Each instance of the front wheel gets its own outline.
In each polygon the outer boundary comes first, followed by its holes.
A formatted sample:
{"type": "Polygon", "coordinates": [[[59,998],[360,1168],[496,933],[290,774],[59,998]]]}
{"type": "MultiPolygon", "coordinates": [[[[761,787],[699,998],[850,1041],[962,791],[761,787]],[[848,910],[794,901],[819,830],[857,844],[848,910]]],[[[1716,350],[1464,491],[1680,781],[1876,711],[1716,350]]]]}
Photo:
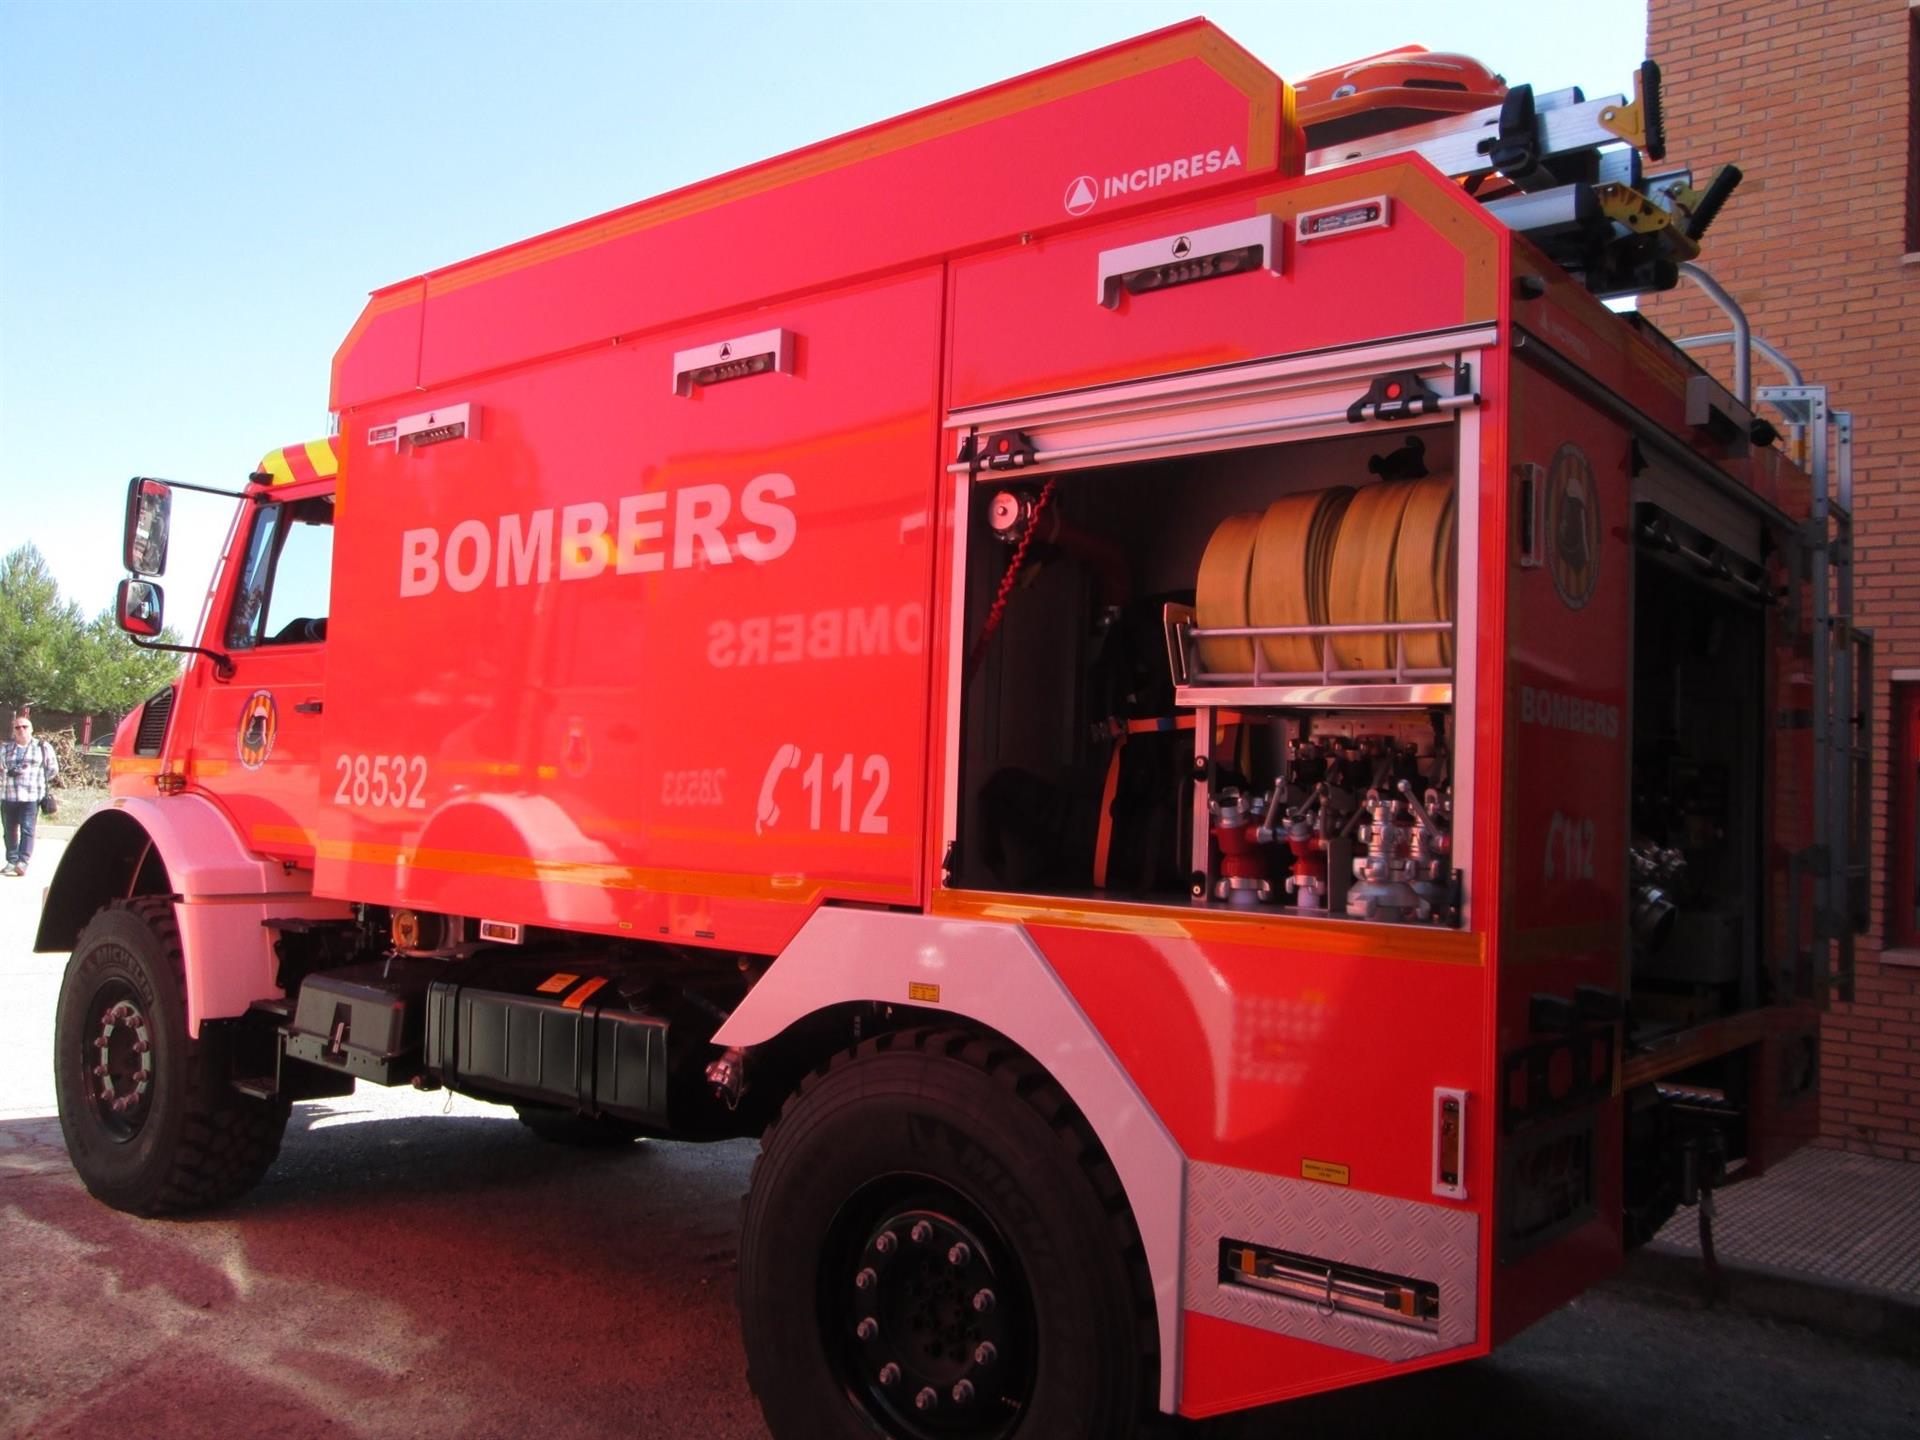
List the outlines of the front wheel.
{"type": "Polygon", "coordinates": [[[187,1036],[182,955],[172,902],[161,896],[117,902],[95,915],[80,936],[63,977],[55,1021],[55,1084],[62,1131],[76,1171],[92,1195],[114,1208],[150,1216],[219,1204],[253,1187],[276,1157],[289,1113],[287,1102],[243,1096],[230,1088],[226,1053],[216,1030],[206,1029],[198,1041],[187,1036]]]}
{"type": "Polygon", "coordinates": [[[1117,1440],[1134,1435],[1151,1395],[1153,1329],[1138,1238],[1111,1167],[1077,1112],[1037,1066],[1008,1047],[957,1032],[917,1031],[872,1040],[805,1084],[765,1139],[746,1203],[738,1285],[750,1380],[774,1436],[872,1440],[1117,1440]]]}

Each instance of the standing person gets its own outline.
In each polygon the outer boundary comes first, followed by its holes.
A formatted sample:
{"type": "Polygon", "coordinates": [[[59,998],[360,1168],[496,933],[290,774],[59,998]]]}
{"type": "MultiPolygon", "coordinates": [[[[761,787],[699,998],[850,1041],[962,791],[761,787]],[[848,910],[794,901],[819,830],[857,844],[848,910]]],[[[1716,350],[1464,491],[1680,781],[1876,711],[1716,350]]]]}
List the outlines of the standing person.
{"type": "Polygon", "coordinates": [[[32,852],[37,818],[50,781],[59,773],[56,759],[46,741],[34,739],[30,718],[20,714],[12,723],[11,737],[0,748],[0,818],[4,819],[5,865],[0,875],[16,877],[25,876],[32,852]]]}

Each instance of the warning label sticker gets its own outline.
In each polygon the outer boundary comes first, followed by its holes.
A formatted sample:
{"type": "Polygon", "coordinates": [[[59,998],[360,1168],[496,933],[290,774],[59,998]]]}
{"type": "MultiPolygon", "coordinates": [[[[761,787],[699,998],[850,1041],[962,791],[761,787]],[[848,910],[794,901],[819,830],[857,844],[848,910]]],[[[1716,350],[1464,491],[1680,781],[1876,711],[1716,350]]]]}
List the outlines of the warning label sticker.
{"type": "Polygon", "coordinates": [[[1350,1169],[1347,1165],[1303,1158],[1301,1169],[1302,1178],[1345,1186],[1350,1184],[1350,1169]]]}
{"type": "Polygon", "coordinates": [[[555,994],[562,993],[579,981],[579,976],[567,973],[555,973],[537,987],[537,993],[546,994],[555,994]]]}

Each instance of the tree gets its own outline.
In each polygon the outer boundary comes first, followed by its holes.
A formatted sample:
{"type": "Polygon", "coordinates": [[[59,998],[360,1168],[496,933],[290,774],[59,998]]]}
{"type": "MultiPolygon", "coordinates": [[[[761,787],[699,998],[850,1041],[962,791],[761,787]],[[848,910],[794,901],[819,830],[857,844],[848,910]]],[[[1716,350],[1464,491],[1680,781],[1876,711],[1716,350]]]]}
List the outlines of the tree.
{"type": "MultiPolygon", "coordinates": [[[[103,611],[89,622],[77,604],[61,598],[58,586],[38,549],[29,542],[0,559],[0,703],[12,707],[35,705],[73,713],[122,715],[169,680],[179,667],[177,655],[139,649],[118,629],[112,611],[103,611]]],[[[170,629],[160,637],[169,643],[179,643],[170,629]]]]}
{"type": "Polygon", "coordinates": [[[66,691],[66,675],[75,667],[81,622],[78,607],[60,599],[58,587],[38,549],[29,543],[8,554],[0,564],[0,700],[15,706],[40,702],[59,708],[66,691]]]}
{"type": "MultiPolygon", "coordinates": [[[[80,638],[79,663],[74,686],[74,702],[62,708],[85,714],[122,716],[174,677],[180,667],[180,655],[149,650],[134,645],[119,627],[111,610],[104,610],[86,625],[80,638]]],[[[166,643],[178,643],[178,636],[168,627],[157,637],[166,643]]]]}

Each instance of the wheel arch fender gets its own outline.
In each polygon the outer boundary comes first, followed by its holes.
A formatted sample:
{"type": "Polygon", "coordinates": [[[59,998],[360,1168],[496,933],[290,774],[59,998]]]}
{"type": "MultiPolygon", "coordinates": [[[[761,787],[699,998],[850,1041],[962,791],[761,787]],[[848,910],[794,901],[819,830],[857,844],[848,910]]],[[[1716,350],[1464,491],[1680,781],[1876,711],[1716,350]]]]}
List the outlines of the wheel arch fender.
{"type": "Polygon", "coordinates": [[[123,797],[85,821],[70,842],[51,883],[35,941],[36,951],[71,949],[88,919],[109,901],[141,894],[167,894],[175,903],[183,956],[189,1033],[198,1036],[202,1020],[242,1015],[254,1001],[280,995],[272,935],[263,922],[273,916],[349,920],[352,911],[344,902],[318,900],[311,895],[311,872],[294,870],[251,851],[223,811],[208,798],[191,794],[157,799],[123,797]]]}
{"type": "Polygon", "coordinates": [[[811,917],[712,1038],[716,1045],[746,1050],[772,1042],[823,1010],[852,1001],[914,1007],[928,1017],[977,1023],[1005,1037],[1043,1067],[1080,1111],[1106,1151],[1125,1192],[1146,1256],[1159,1345],[1159,1406],[1168,1413],[1177,1408],[1180,1371],[1182,1240],[1185,1158],[1171,1134],[1022,926],[1012,923],[825,907],[811,917]]]}
{"type": "Polygon", "coordinates": [[[141,802],[126,802],[95,812],[82,823],[68,844],[48,888],[33,947],[40,952],[72,949],[87,921],[110,901],[140,894],[171,894],[171,875],[149,829],[127,805],[141,802]]]}

